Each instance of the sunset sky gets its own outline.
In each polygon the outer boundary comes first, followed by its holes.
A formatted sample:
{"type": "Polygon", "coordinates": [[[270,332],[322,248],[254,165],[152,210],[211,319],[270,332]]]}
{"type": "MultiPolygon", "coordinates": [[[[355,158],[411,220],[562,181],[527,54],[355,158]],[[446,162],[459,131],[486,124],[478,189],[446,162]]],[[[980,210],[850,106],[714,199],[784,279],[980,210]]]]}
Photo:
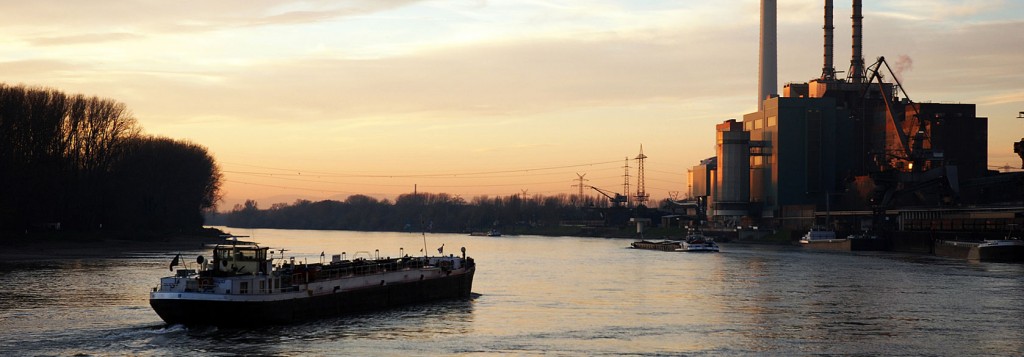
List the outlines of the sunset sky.
{"type": "MultiPolygon", "coordinates": [[[[297,199],[341,199],[356,193],[382,198],[413,191],[457,194],[464,198],[486,195],[573,193],[576,173],[587,173],[588,184],[618,192],[622,188],[625,157],[634,157],[644,145],[647,190],[656,200],[687,189],[686,170],[714,153],[714,124],[757,110],[758,0],[679,1],[637,0],[394,1],[384,0],[300,1],[6,1],[0,2],[0,82],[48,87],[118,100],[131,108],[146,133],[193,141],[209,148],[224,173],[222,210],[250,197],[264,207],[297,199]]],[[[864,54],[869,65],[880,55],[902,68],[901,80],[915,101],[976,103],[978,116],[989,117],[989,165],[1020,167],[1011,145],[1024,135],[1024,66],[1024,2],[1013,0],[934,0],[864,1],[864,54]]],[[[821,75],[822,0],[779,0],[779,84],[806,81],[821,75]]],[[[847,70],[850,50],[850,0],[835,0],[836,69],[847,70]]]]}

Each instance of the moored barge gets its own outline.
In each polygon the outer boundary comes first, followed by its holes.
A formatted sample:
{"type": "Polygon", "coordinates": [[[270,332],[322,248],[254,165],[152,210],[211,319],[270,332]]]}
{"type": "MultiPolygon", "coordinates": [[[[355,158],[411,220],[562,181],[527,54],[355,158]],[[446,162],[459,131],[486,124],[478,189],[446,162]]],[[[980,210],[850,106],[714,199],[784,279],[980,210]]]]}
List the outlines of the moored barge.
{"type": "Polygon", "coordinates": [[[632,242],[631,247],[635,249],[660,250],[661,251],[677,251],[683,248],[682,242],[673,240],[653,241],[642,240],[640,241],[632,242]]]}
{"type": "Polygon", "coordinates": [[[935,241],[934,250],[935,255],[939,256],[981,261],[1002,262],[1024,262],[1024,241],[1017,239],[1008,239],[973,241],[939,240],[935,241]]]}

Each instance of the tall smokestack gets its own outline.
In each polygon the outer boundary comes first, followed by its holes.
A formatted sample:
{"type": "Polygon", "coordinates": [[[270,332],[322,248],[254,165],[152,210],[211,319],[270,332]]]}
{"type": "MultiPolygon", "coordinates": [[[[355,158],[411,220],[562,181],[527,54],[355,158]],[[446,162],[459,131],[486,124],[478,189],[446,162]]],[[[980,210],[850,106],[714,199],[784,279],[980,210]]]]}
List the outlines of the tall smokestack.
{"type": "Polygon", "coordinates": [[[833,0],[825,0],[824,3],[824,58],[823,69],[821,77],[822,80],[835,80],[835,70],[833,62],[833,32],[834,28],[833,23],[833,0]]]}
{"type": "Polygon", "coordinates": [[[758,110],[763,110],[763,103],[766,98],[777,96],[777,10],[777,0],[761,0],[760,44],[759,59],[759,77],[758,110]]]}
{"type": "Polygon", "coordinates": [[[849,78],[852,82],[859,82],[863,81],[864,73],[864,61],[862,53],[862,18],[863,20],[861,0],[853,0],[852,18],[852,54],[849,78]]]}

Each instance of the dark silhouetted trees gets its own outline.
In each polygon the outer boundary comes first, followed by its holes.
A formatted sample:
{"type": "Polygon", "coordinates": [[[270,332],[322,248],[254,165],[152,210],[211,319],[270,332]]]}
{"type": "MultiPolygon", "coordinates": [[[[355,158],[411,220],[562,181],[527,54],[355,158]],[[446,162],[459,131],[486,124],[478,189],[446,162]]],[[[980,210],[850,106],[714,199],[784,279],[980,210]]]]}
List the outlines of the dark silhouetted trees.
{"type": "Polygon", "coordinates": [[[177,141],[168,138],[140,137],[127,142],[112,170],[109,192],[115,193],[112,210],[114,219],[110,224],[129,229],[151,229],[163,231],[191,227],[201,227],[203,223],[202,211],[215,205],[220,182],[220,174],[214,160],[203,147],[192,143],[177,141]]]}
{"type": "Polygon", "coordinates": [[[101,98],[65,94],[56,90],[0,84],[0,232],[45,229],[84,230],[107,228],[162,230],[196,229],[202,226],[202,209],[212,208],[218,197],[220,175],[215,163],[202,146],[170,139],[144,136],[134,117],[124,104],[101,98]]]}
{"type": "Polygon", "coordinates": [[[291,204],[277,204],[265,210],[261,210],[253,199],[237,205],[229,212],[218,214],[212,223],[244,228],[324,229],[377,231],[450,232],[485,231],[494,228],[508,232],[539,227],[554,227],[568,221],[602,221],[608,204],[597,203],[597,207],[590,205],[580,207],[570,195],[522,197],[518,195],[493,197],[479,196],[468,202],[459,197],[447,194],[419,193],[398,195],[394,203],[362,195],[353,195],[342,201],[327,201],[313,202],[306,200],[298,200],[291,204]]]}

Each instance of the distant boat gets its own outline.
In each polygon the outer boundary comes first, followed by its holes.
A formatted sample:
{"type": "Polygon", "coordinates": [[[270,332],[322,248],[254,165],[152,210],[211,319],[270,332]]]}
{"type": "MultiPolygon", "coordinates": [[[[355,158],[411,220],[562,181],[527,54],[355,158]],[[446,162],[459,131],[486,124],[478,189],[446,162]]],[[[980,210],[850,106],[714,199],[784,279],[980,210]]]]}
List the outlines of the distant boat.
{"type": "Polygon", "coordinates": [[[496,237],[500,237],[502,234],[496,229],[490,229],[492,230],[486,232],[480,231],[471,232],[469,236],[481,236],[496,237]]]}
{"type": "Polygon", "coordinates": [[[1024,262],[1024,241],[1013,237],[1008,237],[1004,239],[977,241],[937,240],[934,247],[935,255],[947,257],[981,261],[1006,262],[1024,262]]]}
{"type": "Polygon", "coordinates": [[[847,251],[851,250],[850,240],[846,238],[837,238],[835,232],[821,227],[812,227],[798,242],[804,247],[817,249],[838,250],[843,250],[847,251]]]}
{"type": "Polygon", "coordinates": [[[848,240],[844,238],[837,238],[835,232],[821,227],[813,227],[798,241],[802,244],[827,243],[838,242],[848,240]]]}
{"type": "Polygon", "coordinates": [[[694,252],[719,252],[719,247],[712,238],[699,234],[690,234],[682,243],[681,248],[677,251],[694,252]]]}
{"type": "Polygon", "coordinates": [[[1024,241],[1014,237],[1007,237],[1006,239],[994,240],[986,240],[978,245],[978,250],[979,260],[984,261],[1024,261],[1024,241]]]}
{"type": "Polygon", "coordinates": [[[681,241],[674,240],[652,241],[641,240],[631,243],[631,247],[635,249],[660,250],[661,251],[680,251],[683,247],[681,241]]]}

